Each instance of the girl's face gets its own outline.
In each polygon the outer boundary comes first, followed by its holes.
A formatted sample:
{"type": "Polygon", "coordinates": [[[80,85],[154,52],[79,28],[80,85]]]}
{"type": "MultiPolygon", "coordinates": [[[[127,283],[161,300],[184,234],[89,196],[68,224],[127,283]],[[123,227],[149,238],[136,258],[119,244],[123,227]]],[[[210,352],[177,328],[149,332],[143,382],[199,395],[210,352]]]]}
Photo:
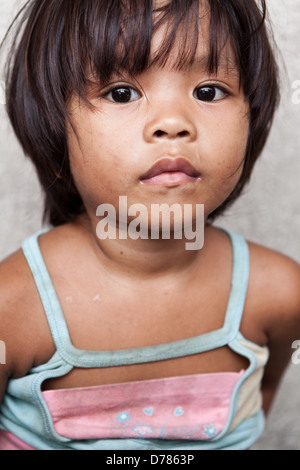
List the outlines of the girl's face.
{"type": "MultiPolygon", "coordinates": [[[[163,67],[154,66],[134,78],[126,74],[113,76],[109,85],[90,88],[88,97],[94,109],[90,108],[74,95],[70,105],[70,114],[78,137],[69,129],[68,141],[71,169],[75,183],[81,195],[90,218],[96,219],[96,209],[100,204],[109,203],[118,209],[120,196],[128,196],[128,206],[138,203],[146,206],[150,215],[150,204],[204,204],[206,217],[225,201],[235,187],[242,173],[249,131],[249,107],[239,83],[239,73],[230,50],[225,51],[217,74],[209,75],[206,69],[206,60],[208,53],[208,22],[200,40],[196,60],[187,70],[177,70],[172,67],[172,59],[176,58],[176,45],[167,64],[163,67]]],[[[160,45],[163,28],[154,36],[153,45],[154,50],[160,45]]]]}

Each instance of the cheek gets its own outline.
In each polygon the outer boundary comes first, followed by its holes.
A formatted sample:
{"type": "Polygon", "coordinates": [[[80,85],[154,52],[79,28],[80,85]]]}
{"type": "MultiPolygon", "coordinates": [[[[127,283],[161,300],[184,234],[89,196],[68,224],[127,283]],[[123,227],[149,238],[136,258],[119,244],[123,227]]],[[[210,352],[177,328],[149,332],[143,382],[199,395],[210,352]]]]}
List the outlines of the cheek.
{"type": "Polygon", "coordinates": [[[126,157],[126,148],[128,153],[128,149],[132,148],[132,140],[126,122],[121,122],[111,119],[105,119],[105,115],[96,112],[92,114],[80,116],[80,123],[84,122],[84,125],[81,124],[79,129],[76,128],[79,139],[73,134],[70,137],[69,148],[72,149],[74,165],[81,165],[90,168],[96,169],[100,166],[104,169],[125,167],[126,157]]]}
{"type": "Polygon", "coordinates": [[[246,152],[249,134],[249,121],[248,114],[241,112],[236,115],[235,119],[229,119],[224,116],[223,126],[220,126],[213,140],[215,142],[214,147],[215,155],[218,155],[217,162],[217,166],[216,170],[223,176],[224,180],[238,181],[243,169],[243,165],[246,152]]]}
{"type": "Polygon", "coordinates": [[[94,211],[97,206],[103,203],[109,202],[115,204],[118,195],[127,191],[126,186],[130,177],[130,169],[125,165],[124,152],[121,145],[105,133],[98,129],[97,132],[90,126],[81,126],[79,131],[77,128],[77,136],[73,133],[69,133],[68,145],[69,151],[71,172],[76,186],[84,202],[87,209],[94,211]]]}
{"type": "Polygon", "coordinates": [[[210,213],[222,204],[229,196],[236,186],[242,174],[244,166],[244,161],[247,147],[249,131],[249,121],[247,112],[240,109],[230,113],[224,107],[225,112],[214,116],[214,124],[210,126],[209,135],[206,141],[207,145],[201,156],[204,170],[203,175],[207,190],[205,198],[205,203],[208,213],[210,213]]]}

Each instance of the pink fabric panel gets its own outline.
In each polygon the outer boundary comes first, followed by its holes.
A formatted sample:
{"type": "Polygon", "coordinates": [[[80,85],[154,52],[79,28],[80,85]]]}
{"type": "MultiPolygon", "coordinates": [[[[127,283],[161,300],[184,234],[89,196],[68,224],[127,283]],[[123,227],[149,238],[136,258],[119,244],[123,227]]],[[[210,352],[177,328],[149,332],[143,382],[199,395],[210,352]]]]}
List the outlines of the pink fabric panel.
{"type": "Polygon", "coordinates": [[[0,432],[0,450],[8,451],[12,451],[16,450],[23,451],[35,450],[34,448],[28,445],[9,432],[1,431],[0,432]]]}
{"type": "Polygon", "coordinates": [[[237,383],[245,371],[239,373],[228,373],[206,374],[101,386],[95,387],[60,390],[43,392],[43,396],[50,411],[55,429],[59,435],[72,439],[144,438],[179,439],[189,439],[206,440],[217,436],[224,428],[227,422],[232,394],[237,383]]]}

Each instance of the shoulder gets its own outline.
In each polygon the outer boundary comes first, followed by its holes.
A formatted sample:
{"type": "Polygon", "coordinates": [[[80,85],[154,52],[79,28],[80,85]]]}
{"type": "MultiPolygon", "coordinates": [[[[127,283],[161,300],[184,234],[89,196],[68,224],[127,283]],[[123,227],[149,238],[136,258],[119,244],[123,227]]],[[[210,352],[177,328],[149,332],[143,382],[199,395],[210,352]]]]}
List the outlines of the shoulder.
{"type": "Polygon", "coordinates": [[[260,344],[268,346],[269,354],[269,359],[265,369],[262,385],[264,410],[268,411],[272,402],[281,379],[292,358],[292,344],[300,339],[300,267],[298,263],[289,257],[270,249],[248,242],[250,255],[250,272],[248,290],[246,302],[247,309],[244,324],[249,331],[260,331],[260,344]]]}
{"type": "MultiPolygon", "coordinates": [[[[0,263],[0,339],[6,346],[6,363],[5,367],[8,375],[15,378],[25,375],[31,368],[47,362],[55,352],[55,346],[41,299],[32,272],[21,248],[0,263]]],[[[58,264],[63,273],[64,267],[64,254],[66,247],[75,238],[72,224],[51,229],[39,238],[39,245],[42,250],[43,258],[47,260],[47,269],[54,264],[58,264]]]]}
{"type": "MultiPolygon", "coordinates": [[[[262,345],[269,344],[271,340],[281,341],[288,345],[293,335],[300,336],[300,265],[293,259],[279,252],[261,245],[246,240],[249,250],[250,269],[248,287],[241,327],[243,334],[251,340],[262,345]]],[[[213,227],[211,233],[215,239],[215,246],[217,246],[222,259],[226,259],[226,253],[231,250],[228,237],[223,230],[213,227]]]]}
{"type": "Polygon", "coordinates": [[[267,335],[279,335],[283,338],[292,334],[300,333],[300,266],[296,261],[285,255],[273,250],[248,241],[249,249],[250,261],[249,296],[251,295],[253,300],[252,302],[260,312],[264,323],[267,335]]]}
{"type": "Polygon", "coordinates": [[[21,248],[0,263],[0,307],[1,341],[5,344],[6,350],[6,366],[7,374],[12,377],[17,377],[25,375],[33,366],[37,365],[44,353],[47,356],[52,348],[48,325],[34,280],[30,269],[21,248]]]}

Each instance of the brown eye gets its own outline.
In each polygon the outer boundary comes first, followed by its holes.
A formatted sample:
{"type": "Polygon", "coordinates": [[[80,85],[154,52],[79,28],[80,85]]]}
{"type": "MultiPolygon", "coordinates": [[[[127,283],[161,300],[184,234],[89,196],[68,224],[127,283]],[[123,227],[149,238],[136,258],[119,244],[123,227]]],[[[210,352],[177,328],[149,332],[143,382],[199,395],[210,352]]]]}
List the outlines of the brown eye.
{"type": "Polygon", "coordinates": [[[124,104],[128,103],[132,101],[135,101],[140,98],[140,94],[134,89],[130,87],[122,87],[124,86],[115,88],[105,95],[107,99],[116,103],[124,104]]]}
{"type": "Polygon", "coordinates": [[[215,101],[220,100],[226,96],[226,92],[219,88],[214,86],[203,86],[205,87],[200,87],[195,90],[194,94],[195,98],[201,101],[206,102],[211,102],[215,101]]]}

